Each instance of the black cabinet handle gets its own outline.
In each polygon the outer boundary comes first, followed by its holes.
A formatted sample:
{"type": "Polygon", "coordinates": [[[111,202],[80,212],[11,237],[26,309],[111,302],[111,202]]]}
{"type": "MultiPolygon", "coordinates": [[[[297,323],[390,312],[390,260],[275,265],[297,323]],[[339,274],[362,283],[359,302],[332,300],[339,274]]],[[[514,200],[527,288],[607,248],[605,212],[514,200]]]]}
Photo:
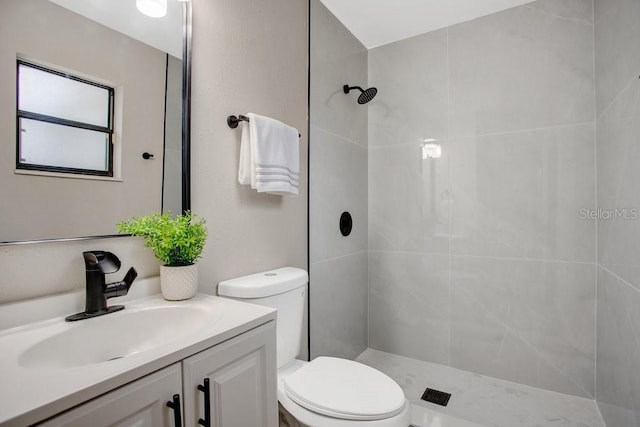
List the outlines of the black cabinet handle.
{"type": "Polygon", "coordinates": [[[166,405],[174,411],[174,426],[177,427],[182,427],[181,408],[180,401],[180,397],[178,394],[174,394],[172,400],[167,402],[166,405]]]}
{"type": "Polygon", "coordinates": [[[210,404],[210,383],[209,378],[204,378],[204,384],[202,385],[199,384],[197,387],[198,390],[204,393],[204,419],[200,418],[198,421],[198,424],[205,427],[210,427],[211,423],[210,404]]]}

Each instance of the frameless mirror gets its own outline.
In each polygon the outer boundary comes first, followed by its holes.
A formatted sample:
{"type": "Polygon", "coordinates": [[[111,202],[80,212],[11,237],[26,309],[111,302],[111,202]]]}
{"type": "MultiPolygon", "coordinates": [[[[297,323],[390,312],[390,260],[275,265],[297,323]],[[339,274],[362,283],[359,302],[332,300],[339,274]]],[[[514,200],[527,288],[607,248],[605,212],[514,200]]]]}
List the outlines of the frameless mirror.
{"type": "Polygon", "coordinates": [[[150,17],[138,11],[135,0],[0,0],[0,243],[80,238],[115,235],[117,222],[136,216],[163,211],[177,214],[189,208],[189,59],[191,3],[177,0],[159,0],[158,5],[166,4],[166,13],[161,17],[150,17]]]}

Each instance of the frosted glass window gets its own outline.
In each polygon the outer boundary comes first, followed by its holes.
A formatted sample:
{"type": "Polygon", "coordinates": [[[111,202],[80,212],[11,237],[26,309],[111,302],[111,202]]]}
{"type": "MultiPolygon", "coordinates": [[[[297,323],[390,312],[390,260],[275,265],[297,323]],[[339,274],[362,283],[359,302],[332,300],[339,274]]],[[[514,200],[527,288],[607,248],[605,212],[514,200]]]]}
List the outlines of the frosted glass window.
{"type": "Polygon", "coordinates": [[[114,89],[85,79],[18,60],[17,97],[18,101],[17,116],[18,121],[17,156],[16,168],[23,169],[93,175],[113,176],[112,157],[114,89]]]}
{"type": "Polygon", "coordinates": [[[108,157],[109,143],[108,137],[104,133],[85,129],[59,125],[30,119],[20,119],[20,163],[64,168],[109,171],[108,157]]]}
{"type": "Polygon", "coordinates": [[[106,88],[29,66],[21,63],[18,69],[18,85],[20,89],[18,95],[18,109],[30,112],[103,127],[109,127],[109,120],[110,92],[106,88]]]}

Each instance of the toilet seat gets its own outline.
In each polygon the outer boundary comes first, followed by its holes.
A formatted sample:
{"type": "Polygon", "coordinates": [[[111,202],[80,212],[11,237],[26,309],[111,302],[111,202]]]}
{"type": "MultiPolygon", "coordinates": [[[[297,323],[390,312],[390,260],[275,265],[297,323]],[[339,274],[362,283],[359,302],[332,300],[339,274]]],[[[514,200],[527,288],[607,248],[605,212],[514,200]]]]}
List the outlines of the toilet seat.
{"type": "Polygon", "coordinates": [[[338,419],[318,414],[302,407],[289,399],[284,392],[278,394],[282,409],[287,413],[282,415],[289,423],[290,427],[406,427],[410,426],[411,422],[412,411],[410,403],[407,400],[405,407],[401,413],[393,417],[381,420],[369,421],[358,421],[338,419]]]}
{"type": "Polygon", "coordinates": [[[311,362],[305,363],[280,378],[281,389],[279,393],[282,405],[295,412],[307,412],[307,416],[326,417],[343,425],[349,425],[354,422],[363,425],[382,423],[386,425],[409,425],[399,421],[406,418],[409,405],[400,387],[389,377],[377,370],[354,361],[330,357],[320,357],[311,362]]]}

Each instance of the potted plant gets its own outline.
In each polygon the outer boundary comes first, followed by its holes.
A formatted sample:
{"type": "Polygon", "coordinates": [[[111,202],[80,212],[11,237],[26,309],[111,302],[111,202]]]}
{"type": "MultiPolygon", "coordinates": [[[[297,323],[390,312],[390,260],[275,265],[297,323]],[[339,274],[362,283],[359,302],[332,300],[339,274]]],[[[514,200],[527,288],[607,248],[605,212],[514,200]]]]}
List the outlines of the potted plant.
{"type": "Polygon", "coordinates": [[[168,214],[155,214],[133,218],[117,224],[119,232],[144,237],[146,246],[152,249],[155,255],[163,264],[160,269],[161,290],[164,298],[168,300],[182,300],[192,298],[197,291],[198,272],[196,263],[201,257],[207,236],[205,221],[188,211],[173,218],[168,214]]]}

